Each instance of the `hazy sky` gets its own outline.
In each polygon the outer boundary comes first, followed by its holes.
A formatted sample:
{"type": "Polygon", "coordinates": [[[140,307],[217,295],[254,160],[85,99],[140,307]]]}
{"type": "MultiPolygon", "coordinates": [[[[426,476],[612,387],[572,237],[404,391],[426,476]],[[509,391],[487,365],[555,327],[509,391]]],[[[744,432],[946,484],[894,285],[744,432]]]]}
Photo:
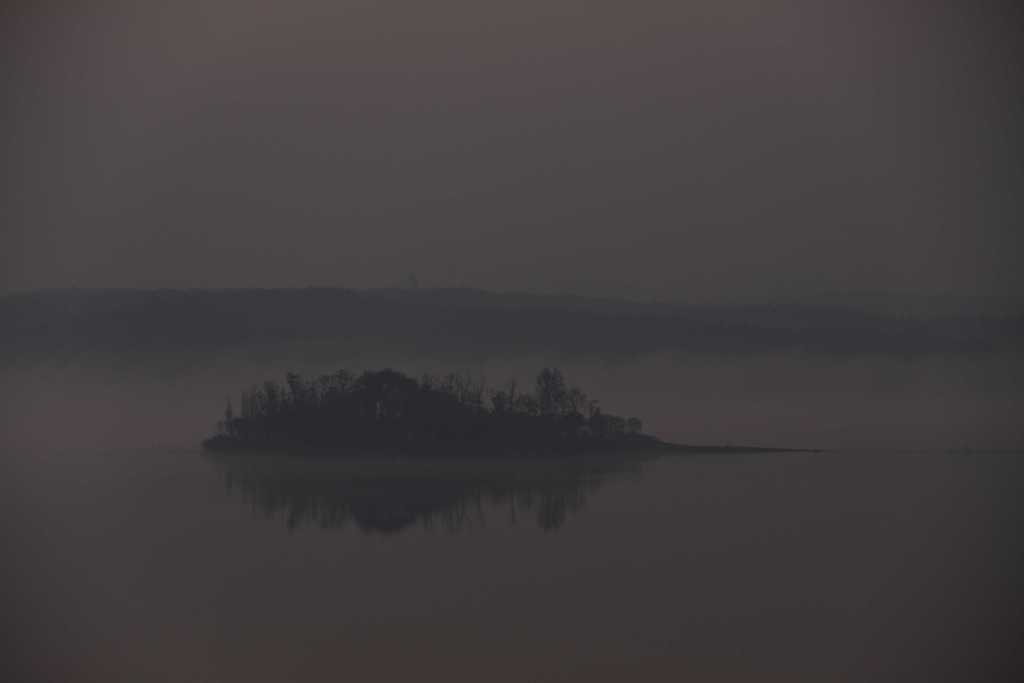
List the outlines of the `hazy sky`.
{"type": "Polygon", "coordinates": [[[180,0],[163,3],[98,0],[86,3],[36,2],[2,15],[3,174],[0,178],[0,289],[77,286],[193,287],[214,286],[390,285],[414,271],[423,284],[689,299],[760,296],[813,297],[840,291],[1000,294],[1024,291],[1018,256],[1023,211],[1021,53],[1013,44],[1023,25],[1002,3],[878,0],[616,0],[356,0],[180,0]]]}

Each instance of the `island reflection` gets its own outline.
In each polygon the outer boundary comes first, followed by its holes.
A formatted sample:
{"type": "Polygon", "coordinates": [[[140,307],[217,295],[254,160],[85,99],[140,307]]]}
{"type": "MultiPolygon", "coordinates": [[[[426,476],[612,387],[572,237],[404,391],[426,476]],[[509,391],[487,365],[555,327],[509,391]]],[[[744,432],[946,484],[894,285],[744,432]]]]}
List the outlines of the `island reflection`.
{"type": "Polygon", "coordinates": [[[255,512],[268,519],[281,519],[289,530],[304,526],[335,530],[351,525],[363,533],[395,534],[417,526],[455,532],[486,524],[489,517],[512,525],[531,518],[541,530],[552,531],[560,528],[570,514],[584,508],[589,497],[611,478],[639,474],[650,456],[632,453],[552,458],[493,457],[483,458],[325,458],[270,454],[206,454],[218,471],[229,494],[240,496],[255,512]]]}

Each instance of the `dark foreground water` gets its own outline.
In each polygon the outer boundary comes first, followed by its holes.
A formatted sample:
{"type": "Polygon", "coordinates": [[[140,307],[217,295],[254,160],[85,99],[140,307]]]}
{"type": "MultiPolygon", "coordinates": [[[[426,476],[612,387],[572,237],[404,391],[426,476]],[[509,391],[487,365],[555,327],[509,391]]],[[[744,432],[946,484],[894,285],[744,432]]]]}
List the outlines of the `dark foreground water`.
{"type": "Polygon", "coordinates": [[[467,461],[372,462],[202,456],[197,450],[21,451],[5,452],[2,470],[4,611],[10,681],[137,681],[202,682],[430,680],[500,681],[623,680],[763,681],[961,681],[1004,678],[1017,661],[1022,602],[1024,458],[1011,455],[821,454],[596,458],[559,462],[467,461]]]}

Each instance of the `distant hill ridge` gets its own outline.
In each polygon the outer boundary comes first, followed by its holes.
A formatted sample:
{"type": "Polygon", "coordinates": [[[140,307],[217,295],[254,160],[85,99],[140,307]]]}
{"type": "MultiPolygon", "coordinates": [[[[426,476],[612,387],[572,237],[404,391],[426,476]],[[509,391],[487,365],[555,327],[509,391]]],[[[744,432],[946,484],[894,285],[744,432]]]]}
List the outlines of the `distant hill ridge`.
{"type": "Polygon", "coordinates": [[[1024,315],[955,315],[922,317],[868,312],[849,307],[786,305],[687,305],[512,292],[492,292],[469,289],[352,289],[311,287],[299,289],[202,289],[180,290],[70,289],[10,293],[0,297],[0,350],[45,353],[58,350],[164,350],[232,347],[242,344],[341,339],[454,350],[548,350],[574,352],[633,353],[670,350],[720,352],[802,351],[840,353],[937,353],[1012,350],[1024,346],[1024,315]]]}

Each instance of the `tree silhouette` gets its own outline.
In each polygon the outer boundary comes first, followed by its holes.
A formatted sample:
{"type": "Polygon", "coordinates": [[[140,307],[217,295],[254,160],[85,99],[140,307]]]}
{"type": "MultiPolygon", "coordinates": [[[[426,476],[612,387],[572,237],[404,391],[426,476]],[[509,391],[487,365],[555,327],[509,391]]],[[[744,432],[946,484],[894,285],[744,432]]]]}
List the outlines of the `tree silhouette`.
{"type": "Polygon", "coordinates": [[[479,452],[478,445],[485,444],[498,451],[563,452],[627,443],[656,442],[654,438],[641,434],[642,421],[603,413],[580,389],[568,386],[560,369],[544,367],[536,377],[533,394],[520,393],[515,382],[506,383],[500,390],[488,390],[483,379],[453,372],[441,378],[425,375],[418,381],[393,369],[363,372],[359,377],[343,370],[308,381],[297,373],[288,372],[283,385],[271,379],[241,394],[241,415],[235,415],[229,399],[217,435],[204,443],[213,448],[308,446],[340,450],[349,448],[448,452],[462,450],[479,452]]]}
{"type": "Polygon", "coordinates": [[[558,415],[562,413],[566,404],[567,392],[565,381],[561,371],[555,368],[543,368],[536,378],[536,396],[541,414],[548,416],[558,415]]]}

